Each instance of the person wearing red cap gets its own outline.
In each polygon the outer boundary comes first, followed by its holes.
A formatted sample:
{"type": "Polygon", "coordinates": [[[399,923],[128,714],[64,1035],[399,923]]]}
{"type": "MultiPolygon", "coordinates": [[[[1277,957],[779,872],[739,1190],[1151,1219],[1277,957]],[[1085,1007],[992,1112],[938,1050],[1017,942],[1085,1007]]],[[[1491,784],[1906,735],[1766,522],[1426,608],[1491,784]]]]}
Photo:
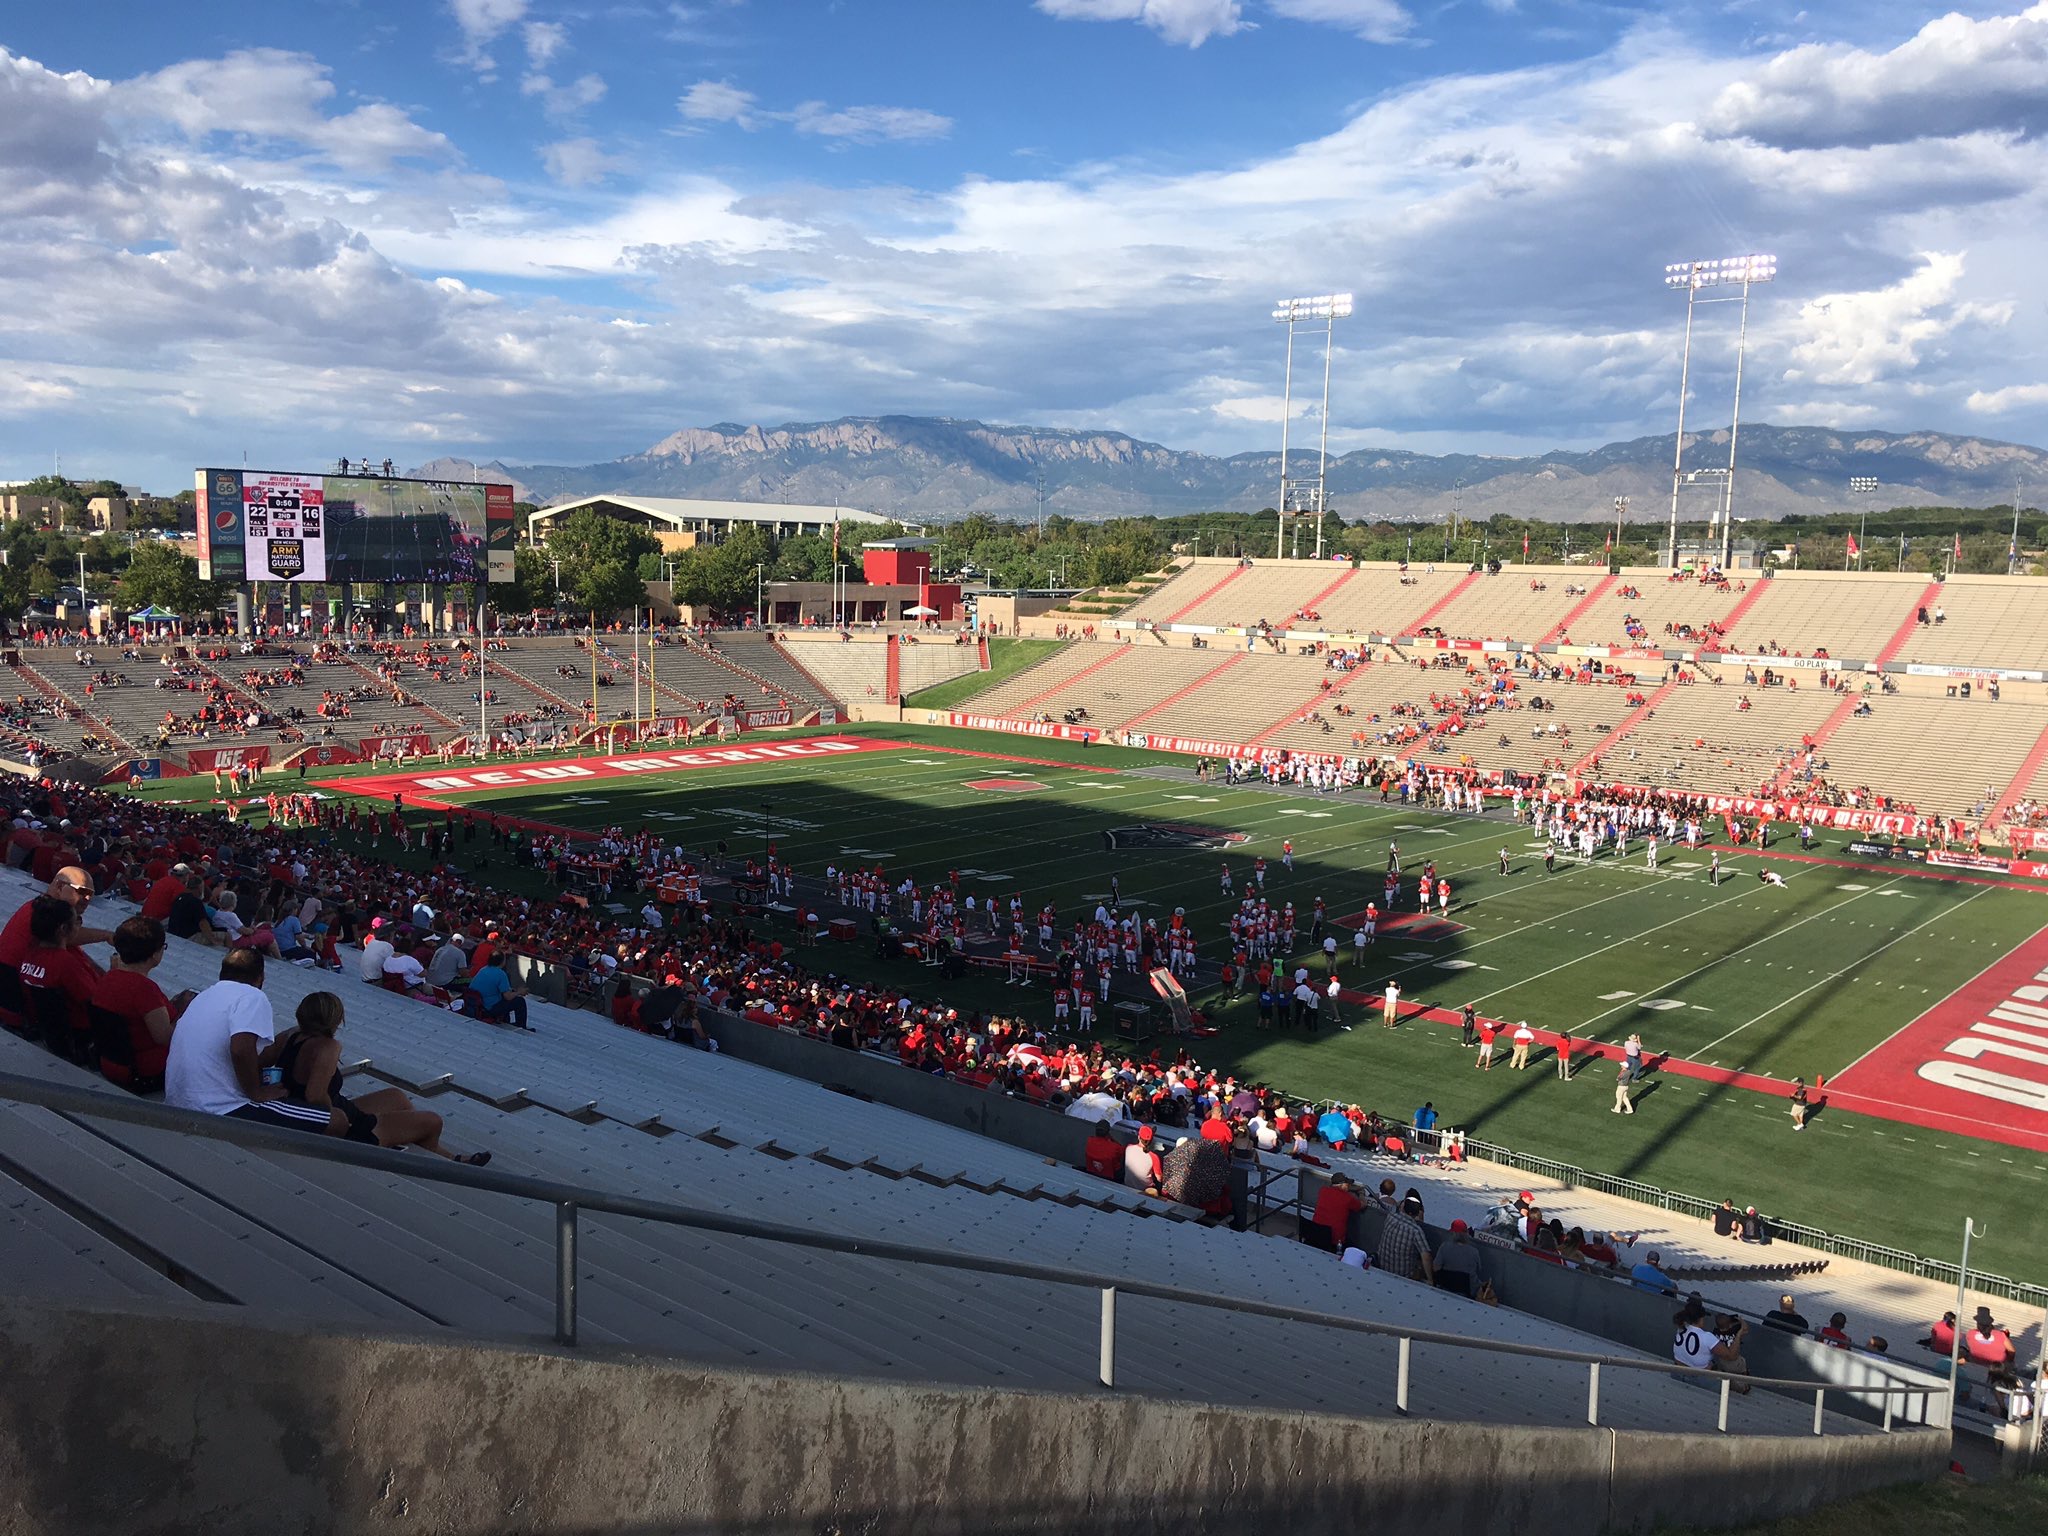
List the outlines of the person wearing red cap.
{"type": "Polygon", "coordinates": [[[1158,1195],[1163,1178],[1163,1161],[1153,1147],[1155,1133],[1152,1125],[1141,1125],[1138,1131],[1138,1139],[1124,1150],[1124,1183],[1149,1195],[1158,1195]]]}
{"type": "Polygon", "coordinates": [[[1448,1235],[1435,1254],[1435,1282],[1437,1287],[1467,1297],[1476,1295],[1481,1278],[1481,1261],[1478,1247],[1472,1240],[1468,1223],[1460,1218],[1451,1223],[1448,1235]]]}

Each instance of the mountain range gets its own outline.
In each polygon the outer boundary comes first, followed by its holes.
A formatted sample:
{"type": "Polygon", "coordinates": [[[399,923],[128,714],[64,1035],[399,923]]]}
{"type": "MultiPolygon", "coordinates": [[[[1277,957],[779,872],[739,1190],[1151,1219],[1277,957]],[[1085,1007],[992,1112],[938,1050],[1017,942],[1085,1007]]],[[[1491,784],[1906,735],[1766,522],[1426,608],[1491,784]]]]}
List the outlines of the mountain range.
{"type": "MultiPolygon", "coordinates": [[[[551,504],[601,492],[759,502],[837,504],[877,511],[914,523],[945,522],[976,512],[1026,518],[1044,510],[1082,519],[1271,507],[1278,498],[1280,454],[1256,451],[1223,457],[1173,449],[1113,431],[1010,427],[944,418],[891,416],[765,427],[726,424],[679,430],[643,452],[586,466],[482,464],[439,458],[410,472],[424,477],[511,482],[523,499],[551,504]]],[[[2020,444],[1935,432],[1894,433],[1758,424],[1740,428],[1736,515],[1770,521],[1790,515],[1839,513],[1850,505],[2003,505],[2048,481],[2048,452],[2020,444]],[[1851,493],[1851,477],[1875,479],[1875,493],[1851,493]]],[[[1452,512],[1482,519],[1497,513],[1559,521],[1609,521],[1617,496],[1629,497],[1631,518],[1658,520],[1669,507],[1674,436],[1668,433],[1595,448],[1518,457],[1364,449],[1331,458],[1327,478],[1328,505],[1346,519],[1430,520],[1452,512]]],[[[1729,433],[1725,430],[1686,434],[1686,470],[1726,468],[1729,433]]],[[[1709,479],[1686,489],[1680,514],[1689,521],[1703,520],[1721,488],[1709,479]]],[[[1288,466],[1296,485],[1313,484],[1316,456],[1294,450],[1288,466]]]]}

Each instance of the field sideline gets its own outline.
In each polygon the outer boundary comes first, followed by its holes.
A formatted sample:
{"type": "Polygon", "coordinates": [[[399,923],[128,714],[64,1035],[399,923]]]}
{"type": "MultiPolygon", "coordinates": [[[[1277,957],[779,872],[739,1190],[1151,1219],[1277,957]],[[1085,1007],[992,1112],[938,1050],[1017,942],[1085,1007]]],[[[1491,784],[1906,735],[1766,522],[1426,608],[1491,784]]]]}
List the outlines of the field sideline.
{"type": "MultiPolygon", "coordinates": [[[[1778,1081],[1842,1074],[1943,1000],[2024,949],[2048,924],[2048,890],[1848,861],[1837,834],[1815,859],[1724,853],[1724,883],[1709,884],[1704,856],[1668,849],[1654,874],[1639,855],[1544,873],[1534,837],[1501,817],[1439,816],[1362,795],[1327,796],[1196,783],[1189,759],[1032,739],[893,725],[831,733],[866,750],[445,792],[446,802],[573,828],[651,825],[686,846],[753,851],[767,834],[801,874],[852,861],[930,882],[956,870],[969,891],[1057,904],[1064,924],[1118,875],[1125,900],[1160,915],[1185,907],[1212,969],[1225,947],[1217,865],[1228,860],[1242,893],[1255,855],[1268,858],[1268,895],[1297,902],[1303,954],[1315,897],[1340,917],[1377,898],[1391,840],[1411,878],[1425,857],[1453,882],[1452,932],[1433,943],[1386,935],[1359,966],[1342,934],[1348,1022],[1364,1023],[1361,997],[1396,976],[1412,1002],[1447,1010],[1471,1000],[1486,1014],[1614,1043],[1637,1029],[1652,1050],[1697,1066],[1654,1073],[1632,1118],[1608,1115],[1615,1069],[1599,1061],[1562,1083],[1545,1048],[1528,1073],[1477,1072],[1455,1029],[1417,1017],[1393,1031],[1259,1032],[1250,1000],[1224,1001],[1212,980],[1190,990],[1223,1031],[1190,1045],[1197,1058],[1311,1097],[1352,1099],[1400,1117],[1430,1098],[1448,1124],[1525,1151],[1711,1198],[1730,1196],[1809,1224],[1937,1256],[1950,1252],[1965,1211],[1992,1229],[1976,1250],[1983,1268],[2024,1279],[2048,1279],[2048,1258],[2030,1235],[2048,1180],[2048,1158],[2017,1109],[2008,1127],[1916,1125],[1891,1117],[1927,1106],[1870,1093],[1827,1106],[1804,1134],[1793,1133],[1778,1081]],[[1157,822],[1245,836],[1241,846],[1105,851],[1105,830],[1157,822]],[[1783,889],[1754,878],[1765,861],[1787,878],[1783,889]],[[1281,840],[1294,841],[1296,870],[1280,869],[1281,840]]],[[[1050,1022],[1049,993],[977,976],[943,987],[949,1001],[1050,1022]]],[[[853,974],[890,976],[921,996],[938,989],[935,975],[855,945],[802,957],[853,974]]],[[[382,775],[350,774],[326,782],[390,802],[382,775]]],[[[746,745],[783,746],[815,738],[761,734],[746,745]]]]}

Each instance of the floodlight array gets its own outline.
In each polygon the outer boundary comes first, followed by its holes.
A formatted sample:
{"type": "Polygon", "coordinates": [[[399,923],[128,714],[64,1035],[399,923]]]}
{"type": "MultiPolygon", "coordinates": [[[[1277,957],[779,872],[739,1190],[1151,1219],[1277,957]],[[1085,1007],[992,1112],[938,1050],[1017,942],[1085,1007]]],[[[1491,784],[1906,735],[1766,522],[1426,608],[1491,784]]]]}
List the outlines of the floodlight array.
{"type": "Polygon", "coordinates": [[[1694,289],[1723,284],[1748,284],[1772,281],[1776,275],[1777,261],[1775,255],[1753,254],[1739,257],[1666,265],[1664,281],[1668,287],[1694,289]]]}
{"type": "Polygon", "coordinates": [[[1354,296],[1349,293],[1278,300],[1271,316],[1275,321],[1292,322],[1307,320],[1345,318],[1353,313],[1354,296]]]}
{"type": "Polygon", "coordinates": [[[1856,476],[1849,479],[1849,488],[1852,492],[1863,493],[1875,492],[1878,488],[1880,482],[1876,477],[1856,476]]]}

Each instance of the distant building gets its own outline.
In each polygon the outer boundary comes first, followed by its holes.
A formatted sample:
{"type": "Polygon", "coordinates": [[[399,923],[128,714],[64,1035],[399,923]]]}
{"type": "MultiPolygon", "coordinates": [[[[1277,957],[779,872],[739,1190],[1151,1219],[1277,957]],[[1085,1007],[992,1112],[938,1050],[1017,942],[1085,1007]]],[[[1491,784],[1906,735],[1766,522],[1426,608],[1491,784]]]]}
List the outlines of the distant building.
{"type": "Polygon", "coordinates": [[[532,514],[529,534],[535,542],[545,542],[552,524],[575,512],[592,508],[620,520],[649,528],[668,553],[720,542],[736,527],[750,525],[764,528],[777,540],[799,534],[829,535],[836,521],[850,550],[862,530],[894,521],[877,513],[848,507],[719,501],[605,493],[554,505],[532,514]]]}
{"type": "Polygon", "coordinates": [[[0,523],[26,522],[36,526],[55,526],[63,515],[64,503],[52,496],[11,492],[0,492],[0,523]]]}

